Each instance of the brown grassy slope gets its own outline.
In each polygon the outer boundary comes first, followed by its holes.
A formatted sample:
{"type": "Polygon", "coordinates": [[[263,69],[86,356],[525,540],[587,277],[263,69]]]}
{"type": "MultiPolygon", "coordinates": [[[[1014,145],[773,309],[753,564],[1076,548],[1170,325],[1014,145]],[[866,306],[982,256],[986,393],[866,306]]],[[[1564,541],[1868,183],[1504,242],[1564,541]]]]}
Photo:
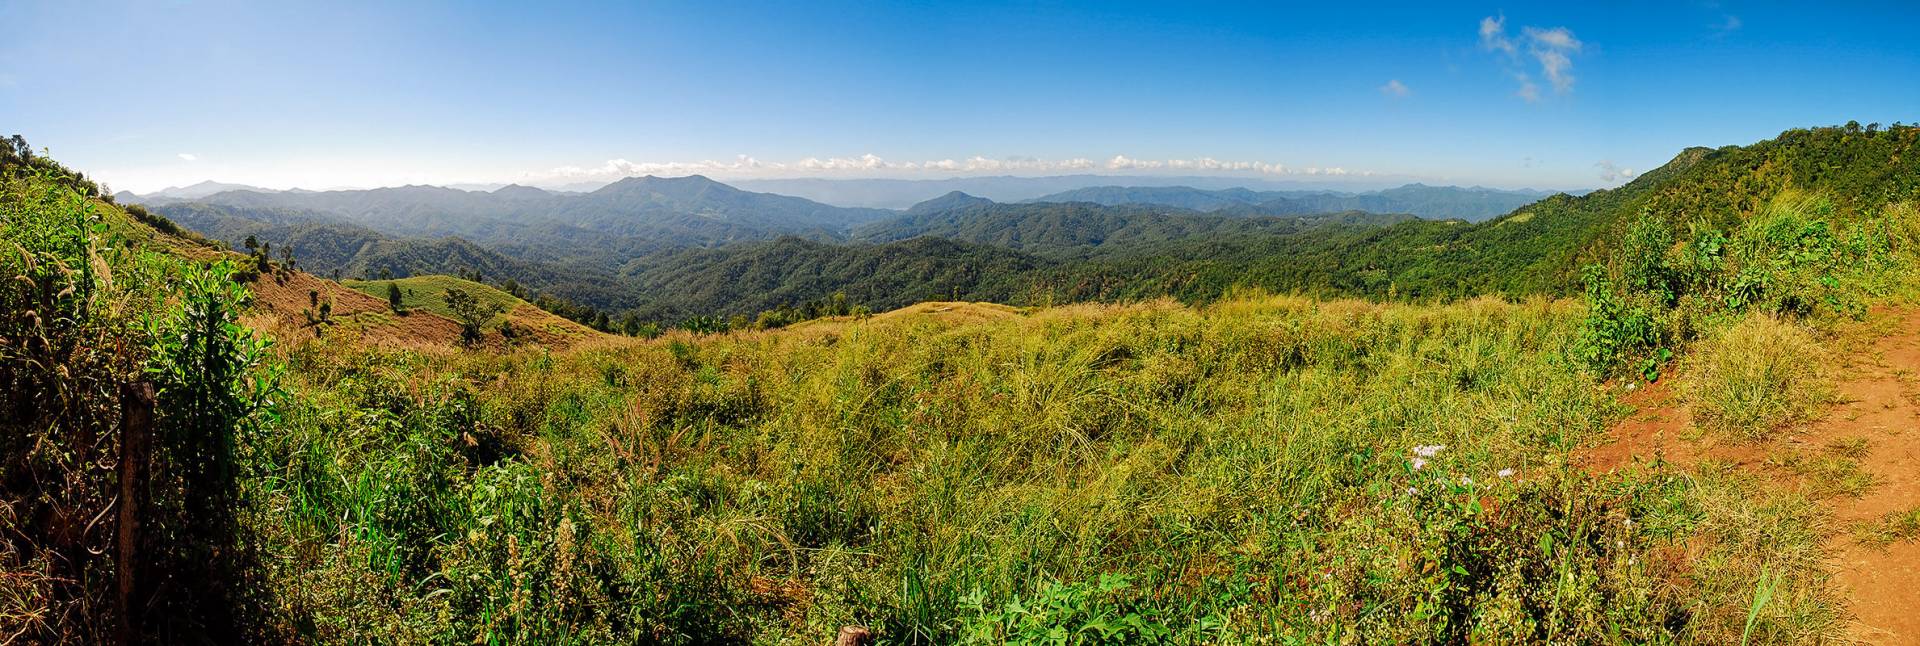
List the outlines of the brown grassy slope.
{"type": "MultiPolygon", "coordinates": [[[[324,333],[331,342],[366,343],[422,349],[453,349],[459,346],[460,328],[458,322],[432,312],[416,311],[403,315],[393,312],[383,300],[319,277],[295,270],[265,273],[249,284],[255,299],[255,308],[246,318],[247,325],[280,338],[313,334],[313,326],[308,324],[308,313],[315,310],[314,302],[331,303],[332,322],[324,333]]],[[[542,347],[558,351],[592,343],[605,342],[613,337],[519,301],[503,316],[525,334],[514,345],[542,347]]],[[[97,200],[93,203],[113,230],[142,247],[206,262],[226,257],[238,262],[250,260],[245,256],[207,243],[161,232],[134,218],[117,206],[97,200]]],[[[481,347],[502,351],[511,345],[502,336],[495,321],[485,332],[481,347]]]]}
{"type": "MultiPolygon", "coordinates": [[[[264,275],[252,285],[259,311],[271,320],[254,321],[255,326],[280,334],[312,334],[306,315],[317,292],[319,302],[332,302],[334,323],[324,334],[340,342],[355,342],[423,349],[452,349],[460,346],[460,325],[452,319],[422,309],[399,313],[392,311],[386,301],[326,279],[295,271],[281,277],[264,275]]],[[[502,316],[522,333],[519,339],[511,343],[501,335],[497,319],[484,330],[480,348],[503,351],[511,346],[534,346],[556,351],[612,340],[610,336],[522,302],[517,304],[502,316]]]]}

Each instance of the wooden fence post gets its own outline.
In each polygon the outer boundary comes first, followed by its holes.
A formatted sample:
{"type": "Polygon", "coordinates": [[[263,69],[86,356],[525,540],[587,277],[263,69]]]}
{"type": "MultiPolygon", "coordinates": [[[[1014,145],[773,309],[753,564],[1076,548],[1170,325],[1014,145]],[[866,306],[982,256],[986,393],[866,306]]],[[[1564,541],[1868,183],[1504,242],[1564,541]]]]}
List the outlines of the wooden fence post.
{"type": "Polygon", "coordinates": [[[143,489],[156,398],[153,383],[142,381],[123,384],[121,390],[121,409],[119,471],[120,486],[117,531],[116,570],[118,589],[119,638],[123,645],[136,642],[135,601],[136,585],[135,572],[139,547],[138,530],[140,493],[143,489]]]}

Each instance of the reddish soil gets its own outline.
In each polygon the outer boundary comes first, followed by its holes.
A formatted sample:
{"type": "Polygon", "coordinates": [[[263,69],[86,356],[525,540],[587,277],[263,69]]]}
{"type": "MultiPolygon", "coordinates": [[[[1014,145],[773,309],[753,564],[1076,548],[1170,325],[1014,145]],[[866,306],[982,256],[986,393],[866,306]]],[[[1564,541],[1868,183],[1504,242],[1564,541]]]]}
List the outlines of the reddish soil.
{"type": "MultiPolygon", "coordinates": [[[[392,312],[386,301],[304,272],[292,272],[284,276],[264,275],[251,284],[258,310],[267,316],[249,322],[256,328],[267,329],[278,338],[313,334],[307,324],[307,312],[313,309],[311,293],[317,293],[319,302],[331,302],[334,324],[326,331],[327,339],[416,349],[451,350],[459,346],[460,325],[455,321],[431,312],[415,311],[402,315],[392,312]]],[[[505,315],[524,334],[518,344],[539,346],[558,351],[611,338],[606,335],[524,303],[505,315]]],[[[509,346],[496,328],[488,327],[480,345],[497,351],[509,346]]]]}
{"type": "Polygon", "coordinates": [[[1873,311],[1868,323],[1843,332],[1834,343],[1834,374],[1838,401],[1820,421],[1783,431],[1763,443],[1749,444],[1720,440],[1695,428],[1686,407],[1666,382],[1638,389],[1623,399],[1636,411],[1609,431],[1609,440],[1580,456],[1587,468],[1605,472],[1634,462],[1662,459],[1685,467],[1707,459],[1734,464],[1790,486],[1809,487],[1800,475],[1768,462],[1768,456],[1790,452],[1814,454],[1837,442],[1867,440],[1867,452],[1857,459],[1863,471],[1873,475],[1873,484],[1859,498],[1833,494],[1819,499],[1835,521],[1836,532],[1830,540],[1836,584],[1850,602],[1853,616],[1848,629],[1850,640],[1878,644],[1920,644],[1920,541],[1908,540],[1882,546],[1856,541],[1850,527],[1920,506],[1920,425],[1920,321],[1920,311],[1884,310],[1873,311]]]}

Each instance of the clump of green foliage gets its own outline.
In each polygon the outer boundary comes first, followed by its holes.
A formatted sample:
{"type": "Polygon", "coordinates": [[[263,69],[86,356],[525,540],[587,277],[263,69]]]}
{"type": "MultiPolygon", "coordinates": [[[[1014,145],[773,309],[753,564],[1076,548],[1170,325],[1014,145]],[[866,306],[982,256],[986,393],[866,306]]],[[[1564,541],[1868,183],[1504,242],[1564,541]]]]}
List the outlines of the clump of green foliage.
{"type": "Polygon", "coordinates": [[[0,163],[0,277],[0,425],[0,575],[0,636],[34,642],[243,641],[257,615],[248,611],[254,580],[234,517],[241,504],[237,491],[249,463],[242,448],[277,391],[261,342],[236,321],[249,297],[226,262],[202,263],[142,247],[125,234],[132,222],[55,165],[26,164],[0,163]],[[140,480],[129,499],[121,478],[130,468],[140,480]]]}
{"type": "Polygon", "coordinates": [[[1888,295],[1894,290],[1896,255],[1916,243],[1908,205],[1886,205],[1871,213],[1841,214],[1825,197],[1789,193],[1727,230],[1703,220],[1680,223],[1645,214],[1631,224],[1607,264],[1588,265],[1584,280],[1589,310],[1574,350],[1575,357],[1600,374],[1632,373],[1654,380],[1679,346],[1754,314],[1802,320],[1829,320],[1863,316],[1867,300],[1888,295]],[[1685,227],[1691,234],[1677,239],[1673,230],[1685,227]]]}
{"type": "Polygon", "coordinates": [[[446,308],[461,326],[461,339],[463,344],[472,345],[480,341],[486,324],[506,309],[502,304],[491,302],[483,303],[464,289],[456,288],[449,288],[442,293],[446,308]]]}

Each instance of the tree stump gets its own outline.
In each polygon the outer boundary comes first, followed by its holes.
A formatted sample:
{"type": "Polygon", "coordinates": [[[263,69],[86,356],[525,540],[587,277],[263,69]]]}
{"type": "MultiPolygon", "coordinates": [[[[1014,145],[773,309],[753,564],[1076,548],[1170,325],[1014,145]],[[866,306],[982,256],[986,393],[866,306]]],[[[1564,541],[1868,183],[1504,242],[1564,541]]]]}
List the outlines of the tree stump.
{"type": "Polygon", "coordinates": [[[864,627],[848,625],[841,628],[834,642],[834,646],[865,646],[873,642],[873,636],[870,630],[864,627]]]}

